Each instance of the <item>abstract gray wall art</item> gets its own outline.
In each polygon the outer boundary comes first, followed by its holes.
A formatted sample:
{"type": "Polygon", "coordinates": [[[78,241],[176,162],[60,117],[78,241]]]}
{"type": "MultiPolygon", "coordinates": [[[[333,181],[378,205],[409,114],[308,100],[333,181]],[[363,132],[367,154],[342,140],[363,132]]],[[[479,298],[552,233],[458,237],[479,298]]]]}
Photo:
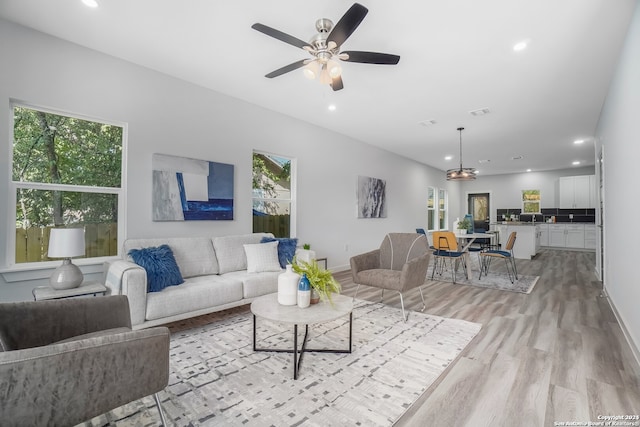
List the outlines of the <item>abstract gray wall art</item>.
{"type": "Polygon", "coordinates": [[[233,220],[234,170],[234,165],[153,153],[152,164],[153,176],[152,199],[153,221],[212,220],[233,220]]]}
{"type": "Polygon", "coordinates": [[[387,214],[386,209],[386,181],[381,179],[359,176],[358,179],[357,196],[358,200],[358,218],[386,218],[387,214]]]}

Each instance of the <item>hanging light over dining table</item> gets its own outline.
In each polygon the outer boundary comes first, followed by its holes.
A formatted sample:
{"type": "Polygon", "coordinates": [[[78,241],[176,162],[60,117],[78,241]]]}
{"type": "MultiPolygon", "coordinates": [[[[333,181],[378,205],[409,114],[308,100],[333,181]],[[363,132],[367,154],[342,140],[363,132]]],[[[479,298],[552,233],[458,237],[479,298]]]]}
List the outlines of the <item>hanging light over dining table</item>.
{"type": "Polygon", "coordinates": [[[464,127],[460,127],[456,129],[459,131],[460,139],[459,145],[460,147],[460,161],[459,168],[455,169],[451,169],[447,170],[446,180],[450,181],[468,181],[476,179],[476,172],[475,168],[464,168],[462,158],[462,132],[464,129],[464,127]]]}

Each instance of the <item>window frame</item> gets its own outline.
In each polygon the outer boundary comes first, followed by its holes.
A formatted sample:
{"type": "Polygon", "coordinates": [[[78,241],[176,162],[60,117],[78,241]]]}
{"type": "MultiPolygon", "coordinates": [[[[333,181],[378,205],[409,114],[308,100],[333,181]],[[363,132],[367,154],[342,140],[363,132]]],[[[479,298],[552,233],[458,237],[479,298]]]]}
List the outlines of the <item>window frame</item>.
{"type": "MultiPolygon", "coordinates": [[[[253,155],[258,154],[282,158],[290,160],[290,198],[288,199],[278,197],[274,198],[256,197],[254,194],[253,184],[251,187],[251,204],[252,210],[254,201],[279,202],[290,203],[290,211],[289,238],[293,238],[297,237],[297,196],[297,159],[291,156],[279,154],[256,149],[252,149],[251,156],[252,165],[251,169],[252,179],[253,181],[253,155]]],[[[253,231],[253,224],[252,226],[252,233],[253,231]]]]}
{"type": "Polygon", "coordinates": [[[448,230],[448,192],[446,189],[429,186],[427,188],[427,231],[429,232],[445,230],[448,230]],[[432,212],[434,223],[432,229],[429,221],[429,213],[432,212]],[[444,227],[440,227],[441,215],[442,214],[444,223],[444,227]],[[429,207],[429,202],[432,197],[433,201],[433,207],[429,207]],[[443,200],[443,209],[440,208],[440,201],[443,200]],[[431,198],[429,193],[434,194],[431,198]]]}
{"type": "Polygon", "coordinates": [[[9,186],[8,184],[7,222],[5,226],[7,234],[6,243],[6,252],[3,271],[18,271],[48,269],[56,267],[60,264],[60,260],[17,263],[15,254],[16,250],[16,206],[18,189],[31,189],[49,191],[56,190],[66,192],[109,194],[116,195],[118,204],[117,239],[117,255],[73,259],[74,264],[81,265],[94,265],[101,264],[107,260],[121,257],[122,244],[126,235],[126,190],[127,176],[126,172],[128,140],[128,123],[121,122],[99,118],[55,108],[52,108],[12,99],[9,106],[9,124],[10,134],[8,164],[9,186]],[[14,111],[16,107],[29,109],[43,112],[122,128],[122,141],[120,187],[105,187],[65,184],[58,184],[35,182],[14,181],[13,177],[14,139],[14,111]]]}

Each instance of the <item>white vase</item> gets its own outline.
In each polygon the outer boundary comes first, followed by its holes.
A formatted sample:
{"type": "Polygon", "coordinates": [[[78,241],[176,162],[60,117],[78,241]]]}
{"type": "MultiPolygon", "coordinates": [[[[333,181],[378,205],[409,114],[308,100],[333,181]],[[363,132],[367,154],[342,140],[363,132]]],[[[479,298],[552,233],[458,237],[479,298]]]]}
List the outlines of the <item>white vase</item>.
{"type": "Polygon", "coordinates": [[[288,264],[286,267],[286,271],[282,273],[278,276],[278,302],[282,305],[297,305],[297,300],[298,284],[300,276],[292,270],[292,265],[288,264]]]}
{"type": "Polygon", "coordinates": [[[316,255],[315,251],[307,249],[297,249],[296,252],[296,256],[297,260],[303,261],[309,263],[311,263],[311,261],[316,259],[316,255]]]}

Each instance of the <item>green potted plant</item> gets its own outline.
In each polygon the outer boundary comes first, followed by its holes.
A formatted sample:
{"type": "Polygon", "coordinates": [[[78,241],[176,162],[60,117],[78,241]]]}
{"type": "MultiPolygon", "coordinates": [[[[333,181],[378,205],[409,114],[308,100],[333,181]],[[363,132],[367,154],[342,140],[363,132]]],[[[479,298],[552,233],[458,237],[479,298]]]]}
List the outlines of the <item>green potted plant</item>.
{"type": "Polygon", "coordinates": [[[459,221],[457,227],[460,232],[458,233],[464,234],[468,232],[466,231],[470,228],[471,224],[470,220],[469,219],[465,217],[463,220],[459,221]]]}
{"type": "Polygon", "coordinates": [[[313,293],[315,292],[318,298],[332,303],[331,297],[333,293],[340,293],[341,289],[340,283],[336,281],[331,272],[325,269],[320,267],[315,259],[308,262],[303,260],[299,260],[295,256],[292,263],[292,270],[301,275],[306,274],[312,289],[312,301],[314,298],[313,293]]]}

